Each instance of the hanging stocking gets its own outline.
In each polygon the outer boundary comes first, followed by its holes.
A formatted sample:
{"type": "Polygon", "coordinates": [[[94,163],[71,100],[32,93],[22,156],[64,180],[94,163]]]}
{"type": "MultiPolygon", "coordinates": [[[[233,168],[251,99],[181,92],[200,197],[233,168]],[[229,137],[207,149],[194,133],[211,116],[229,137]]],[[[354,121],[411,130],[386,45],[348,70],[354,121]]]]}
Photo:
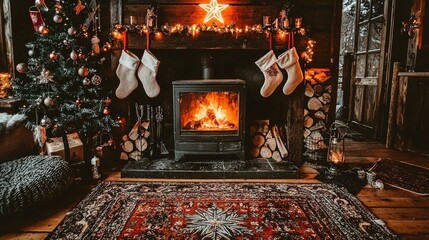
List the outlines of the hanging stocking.
{"type": "Polygon", "coordinates": [[[39,27],[45,24],[43,20],[42,15],[40,11],[36,6],[33,6],[29,8],[29,12],[30,18],[32,22],[34,30],[37,32],[39,27]]]}
{"type": "Polygon", "coordinates": [[[265,55],[255,62],[255,63],[260,69],[263,73],[265,81],[260,91],[260,94],[264,97],[268,97],[274,92],[277,87],[283,80],[283,76],[279,68],[276,63],[276,56],[275,56],[273,51],[271,50],[265,55]]]}
{"type": "Polygon", "coordinates": [[[120,99],[126,98],[138,85],[138,81],[135,74],[140,62],[139,58],[131,52],[127,50],[123,50],[119,62],[116,72],[117,76],[119,77],[120,83],[118,87],[115,92],[117,97],[120,99]]]}
{"type": "Polygon", "coordinates": [[[285,69],[288,75],[288,76],[287,80],[283,88],[283,93],[286,95],[290,95],[303,80],[304,79],[302,71],[299,62],[298,63],[299,58],[296,51],[295,47],[293,47],[280,55],[278,58],[277,63],[278,63],[280,67],[285,69]]]}
{"type": "Polygon", "coordinates": [[[146,50],[145,51],[141,60],[142,64],[140,66],[137,71],[138,76],[143,85],[145,91],[147,95],[151,98],[153,98],[159,95],[160,91],[160,87],[156,81],[156,77],[158,69],[160,62],[152,53],[146,50]]]}

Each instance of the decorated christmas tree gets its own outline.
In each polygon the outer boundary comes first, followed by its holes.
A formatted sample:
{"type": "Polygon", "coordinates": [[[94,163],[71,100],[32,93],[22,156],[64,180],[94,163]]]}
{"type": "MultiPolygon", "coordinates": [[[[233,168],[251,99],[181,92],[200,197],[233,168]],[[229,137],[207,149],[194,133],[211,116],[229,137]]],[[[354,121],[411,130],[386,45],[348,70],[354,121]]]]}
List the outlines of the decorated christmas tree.
{"type": "Polygon", "coordinates": [[[34,7],[30,8],[29,25],[32,21],[35,32],[35,40],[26,44],[28,51],[28,63],[18,63],[16,70],[21,73],[14,81],[13,88],[14,96],[23,102],[21,111],[28,116],[29,122],[33,127],[49,129],[48,133],[77,131],[80,135],[87,138],[101,132],[108,132],[118,123],[110,116],[111,92],[102,71],[102,66],[106,59],[106,55],[110,45],[107,43],[100,47],[100,8],[96,0],[36,0],[34,7]]]}

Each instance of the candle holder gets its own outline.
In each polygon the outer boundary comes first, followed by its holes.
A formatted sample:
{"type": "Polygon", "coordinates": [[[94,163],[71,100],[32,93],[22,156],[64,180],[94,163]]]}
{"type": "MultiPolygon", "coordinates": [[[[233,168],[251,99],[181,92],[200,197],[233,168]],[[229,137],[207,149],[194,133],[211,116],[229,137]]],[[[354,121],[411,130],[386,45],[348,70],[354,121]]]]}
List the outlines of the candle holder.
{"type": "Polygon", "coordinates": [[[341,134],[336,126],[335,127],[336,122],[335,122],[331,125],[330,132],[330,137],[327,158],[327,160],[330,166],[329,166],[328,170],[329,174],[334,175],[338,175],[341,171],[340,166],[344,163],[345,159],[345,140],[344,135],[341,135],[341,134]]]}

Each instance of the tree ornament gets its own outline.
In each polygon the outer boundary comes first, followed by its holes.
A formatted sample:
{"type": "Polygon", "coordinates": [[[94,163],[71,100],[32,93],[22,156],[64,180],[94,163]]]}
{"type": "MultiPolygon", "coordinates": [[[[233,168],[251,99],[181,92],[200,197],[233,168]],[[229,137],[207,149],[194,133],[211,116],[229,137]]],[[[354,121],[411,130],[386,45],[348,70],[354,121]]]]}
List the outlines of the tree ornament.
{"type": "Polygon", "coordinates": [[[42,11],[46,12],[49,11],[49,10],[45,3],[45,0],[35,0],[35,6],[42,11]]]}
{"type": "Polygon", "coordinates": [[[26,73],[27,69],[27,64],[25,63],[19,63],[18,65],[17,63],[16,70],[20,73],[26,73]]]}
{"type": "Polygon", "coordinates": [[[30,49],[29,51],[28,49],[28,53],[29,57],[34,57],[36,55],[36,51],[34,49],[30,49]]]}
{"type": "MultiPolygon", "coordinates": [[[[87,77],[89,73],[89,69],[83,66],[80,68],[79,68],[78,72],[79,76],[83,77],[87,77]]],[[[88,80],[89,82],[89,79],[88,80]]]]}
{"type": "Polygon", "coordinates": [[[110,109],[106,106],[103,110],[103,114],[105,115],[109,115],[110,113],[110,109]]]}
{"type": "Polygon", "coordinates": [[[50,72],[50,71],[46,69],[42,69],[41,73],[38,77],[39,81],[39,83],[48,83],[49,81],[53,81],[53,77],[50,72]]]}
{"type": "Polygon", "coordinates": [[[42,104],[43,100],[41,96],[40,96],[35,100],[37,101],[35,101],[37,106],[40,106],[42,104]]]}
{"type": "Polygon", "coordinates": [[[83,104],[83,102],[79,97],[75,102],[76,106],[79,107],[83,104]]]}
{"type": "Polygon", "coordinates": [[[34,31],[38,31],[38,27],[45,25],[42,15],[39,9],[35,6],[31,7],[30,6],[29,12],[30,18],[32,22],[34,30],[34,31]]]}
{"type": "Polygon", "coordinates": [[[44,99],[44,104],[48,107],[50,107],[54,105],[54,99],[52,99],[52,98],[48,96],[48,97],[44,99]]]}
{"type": "Polygon", "coordinates": [[[78,59],[78,55],[76,51],[72,50],[72,52],[70,54],[70,58],[74,61],[76,61],[78,59]]]}
{"type": "Polygon", "coordinates": [[[78,0],[76,7],[74,8],[76,15],[79,15],[82,10],[85,9],[85,4],[84,6],[81,2],[81,0],[78,0]]]}
{"type": "Polygon", "coordinates": [[[111,98],[107,97],[106,98],[104,101],[104,102],[106,105],[110,105],[112,101],[111,98]]]}
{"type": "Polygon", "coordinates": [[[100,85],[102,81],[102,78],[98,75],[94,74],[91,79],[91,83],[96,86],[100,85]]]}
{"type": "Polygon", "coordinates": [[[62,6],[60,0],[56,0],[56,2],[54,8],[56,14],[60,14],[62,10],[63,7],[62,6]]]}
{"type": "Polygon", "coordinates": [[[78,56],[80,59],[85,59],[85,57],[86,57],[84,53],[79,53],[78,56]]]}
{"type": "Polygon", "coordinates": [[[67,33],[71,36],[74,36],[77,32],[76,27],[75,29],[72,25],[69,29],[68,27],[67,33]]]}
{"type": "Polygon", "coordinates": [[[43,127],[49,127],[51,125],[52,121],[49,117],[46,116],[48,115],[44,115],[42,119],[40,121],[40,125],[43,127]]]}
{"type": "Polygon", "coordinates": [[[91,83],[90,79],[89,79],[85,77],[82,81],[82,84],[85,86],[87,86],[91,84],[91,83]]]}
{"type": "Polygon", "coordinates": [[[94,35],[91,40],[92,46],[92,50],[95,54],[99,54],[100,52],[100,48],[99,44],[100,40],[96,35],[94,35]]]}
{"type": "Polygon", "coordinates": [[[56,61],[58,58],[58,54],[53,51],[49,56],[50,59],[56,61]]]}
{"type": "Polygon", "coordinates": [[[43,25],[42,25],[38,27],[38,31],[40,34],[47,35],[49,32],[49,28],[43,25]]]}
{"type": "Polygon", "coordinates": [[[61,15],[56,15],[53,17],[53,21],[56,23],[60,23],[64,20],[63,19],[61,15]]]}

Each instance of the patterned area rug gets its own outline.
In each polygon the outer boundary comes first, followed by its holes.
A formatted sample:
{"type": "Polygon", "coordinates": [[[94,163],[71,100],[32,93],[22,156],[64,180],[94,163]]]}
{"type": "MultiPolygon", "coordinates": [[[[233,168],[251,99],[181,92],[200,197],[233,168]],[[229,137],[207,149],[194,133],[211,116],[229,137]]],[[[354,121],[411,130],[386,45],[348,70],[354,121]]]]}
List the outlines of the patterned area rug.
{"type": "Polygon", "coordinates": [[[369,170],[376,173],[376,178],[377,178],[390,185],[421,195],[429,195],[429,169],[406,163],[398,161],[387,159],[381,159],[369,170]]]}
{"type": "Polygon", "coordinates": [[[85,199],[74,209],[70,212],[47,239],[193,239],[351,239],[397,239],[395,235],[391,232],[378,220],[352,195],[345,190],[332,185],[322,184],[282,184],[260,183],[155,183],[133,182],[103,182],[85,199]]]}

